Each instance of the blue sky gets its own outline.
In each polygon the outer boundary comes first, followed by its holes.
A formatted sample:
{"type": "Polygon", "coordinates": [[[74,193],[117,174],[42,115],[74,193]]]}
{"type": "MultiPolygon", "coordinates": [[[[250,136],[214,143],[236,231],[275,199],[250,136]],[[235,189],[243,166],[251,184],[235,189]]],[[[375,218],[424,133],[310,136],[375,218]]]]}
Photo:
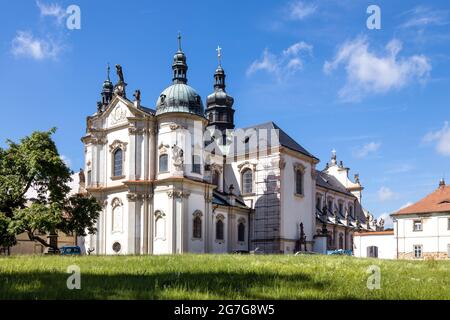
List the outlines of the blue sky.
{"type": "Polygon", "coordinates": [[[365,188],[363,203],[376,216],[392,212],[434,190],[443,174],[450,181],[450,71],[450,4],[446,1],[214,1],[85,1],[7,1],[0,12],[0,84],[2,95],[0,138],[2,144],[8,138],[15,140],[37,130],[46,130],[54,126],[59,128],[55,136],[60,152],[75,171],[83,165],[83,149],[79,138],[84,134],[86,116],[94,113],[108,63],[122,65],[129,92],[141,89],[143,106],[153,107],[159,94],[171,81],[171,60],[177,45],[176,34],[181,30],[189,67],[188,82],[204,97],[212,91],[212,76],[217,64],[216,48],[219,44],[223,49],[223,66],[227,74],[227,90],[235,99],[236,125],[242,127],[272,120],[321,160],[318,168],[323,168],[333,148],[337,150],[338,159],[360,176],[365,188]],[[73,3],[81,8],[81,30],[67,30],[65,9],[73,3]],[[377,4],[381,10],[381,30],[369,30],[366,25],[367,6],[377,4]]]}

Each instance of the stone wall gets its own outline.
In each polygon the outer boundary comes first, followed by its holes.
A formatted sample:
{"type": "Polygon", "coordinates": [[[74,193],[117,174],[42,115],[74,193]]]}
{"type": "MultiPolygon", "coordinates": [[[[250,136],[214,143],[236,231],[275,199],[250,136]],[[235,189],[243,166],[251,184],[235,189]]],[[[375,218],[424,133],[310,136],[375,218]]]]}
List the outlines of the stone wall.
{"type": "Polygon", "coordinates": [[[409,252],[405,253],[399,253],[399,259],[416,260],[428,260],[432,259],[441,260],[449,259],[448,253],[446,252],[425,252],[423,253],[423,257],[420,259],[415,258],[413,252],[409,252]]]}

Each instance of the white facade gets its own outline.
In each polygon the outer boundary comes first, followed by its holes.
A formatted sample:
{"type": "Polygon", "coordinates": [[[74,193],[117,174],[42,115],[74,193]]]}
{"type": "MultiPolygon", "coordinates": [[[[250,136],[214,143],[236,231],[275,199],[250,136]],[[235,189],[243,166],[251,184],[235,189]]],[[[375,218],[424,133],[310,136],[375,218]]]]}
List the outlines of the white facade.
{"type": "Polygon", "coordinates": [[[450,258],[450,213],[435,213],[433,214],[420,214],[404,216],[396,216],[394,223],[396,255],[401,259],[419,259],[432,257],[442,259],[446,259],[450,258]]]}
{"type": "Polygon", "coordinates": [[[368,258],[368,257],[384,259],[396,259],[396,249],[394,235],[394,231],[387,231],[385,232],[369,232],[365,233],[355,234],[354,239],[354,256],[368,258]]]}
{"type": "Polygon", "coordinates": [[[208,97],[208,110],[204,112],[200,96],[186,84],[186,58],[180,47],[174,58],[172,67],[174,71],[173,84],[164,90],[157,100],[156,111],[140,106],[140,92],[136,90],[134,102],[126,98],[126,88],[121,67],[117,66],[119,81],[114,87],[109,79],[105,81],[97,112],[87,119],[87,134],[82,138],[85,148],[85,190],[95,196],[104,206],[97,223],[97,234],[85,237],[85,249],[96,254],[169,254],[189,252],[198,253],[223,253],[237,251],[259,250],[265,253],[292,253],[298,250],[313,250],[316,237],[332,237],[328,250],[344,246],[351,249],[352,235],[357,228],[370,229],[377,226],[371,215],[363,211],[360,203],[362,187],[358,181],[352,182],[348,177],[348,171],[335,162],[322,173],[315,170],[319,160],[307,151],[271,122],[243,130],[227,130],[234,127],[232,105],[234,100],[225,93],[225,74],[220,65],[215,74],[215,92],[208,97]],[[323,208],[316,203],[319,194],[333,197],[337,209],[342,201],[346,207],[343,219],[334,209],[318,214],[323,208]],[[207,140],[205,135],[221,127],[218,138],[207,140]],[[335,177],[333,184],[318,183],[318,177],[335,177]],[[219,142],[223,139],[229,142],[223,144],[219,142]]]}
{"type": "Polygon", "coordinates": [[[394,229],[391,233],[383,232],[375,232],[359,233],[355,239],[355,255],[360,257],[373,256],[373,248],[376,248],[379,258],[404,259],[450,259],[450,186],[446,186],[444,180],[441,180],[439,186],[436,190],[419,201],[392,214],[394,225],[394,229]]]}

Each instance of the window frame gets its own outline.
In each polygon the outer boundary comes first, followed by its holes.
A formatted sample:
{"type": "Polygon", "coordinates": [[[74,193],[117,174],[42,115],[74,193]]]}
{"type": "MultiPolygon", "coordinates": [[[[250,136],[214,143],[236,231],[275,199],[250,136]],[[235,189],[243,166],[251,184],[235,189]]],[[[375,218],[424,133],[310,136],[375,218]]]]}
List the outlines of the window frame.
{"type": "Polygon", "coordinates": [[[111,175],[112,179],[116,179],[124,177],[124,152],[122,148],[118,147],[112,151],[112,173],[111,175]],[[117,174],[116,169],[116,165],[118,164],[116,158],[117,158],[117,154],[119,151],[121,155],[120,164],[120,174],[117,174]]]}
{"type": "Polygon", "coordinates": [[[167,153],[163,153],[159,155],[158,160],[158,173],[165,173],[169,172],[169,157],[167,153]],[[166,166],[165,170],[161,170],[161,159],[163,156],[166,160],[166,166]]]}
{"type": "Polygon", "coordinates": [[[422,219],[414,219],[413,222],[413,232],[419,232],[423,231],[423,223],[422,219]],[[420,223],[420,229],[416,229],[416,223],[420,223]]]}
{"type": "Polygon", "coordinates": [[[241,243],[246,241],[246,225],[245,220],[242,219],[238,221],[238,228],[237,232],[238,234],[237,236],[238,242],[242,242],[241,243]],[[243,229],[240,228],[243,227],[243,229]],[[242,235],[241,233],[242,231],[242,235]]]}
{"type": "Polygon", "coordinates": [[[193,213],[192,228],[192,239],[197,240],[201,240],[202,238],[203,232],[202,228],[203,228],[202,214],[201,211],[197,210],[193,213]]]}
{"type": "Polygon", "coordinates": [[[215,241],[218,242],[224,242],[225,240],[225,232],[224,217],[220,215],[220,216],[217,217],[215,225],[215,241]],[[220,230],[218,227],[220,224],[220,230]],[[220,231],[221,234],[219,234],[219,229],[220,231]],[[220,235],[221,237],[218,236],[220,235]]]}
{"type": "Polygon", "coordinates": [[[417,245],[413,245],[413,254],[415,259],[422,259],[423,257],[423,245],[415,244],[417,245]],[[421,253],[419,254],[421,255],[417,256],[417,252],[421,253]]]}
{"type": "Polygon", "coordinates": [[[192,165],[191,172],[197,174],[201,174],[201,157],[199,155],[193,154],[192,157],[192,165]],[[198,164],[197,162],[196,164],[196,160],[199,160],[198,164]]]}
{"type": "Polygon", "coordinates": [[[254,193],[254,174],[252,169],[250,168],[246,168],[242,170],[241,176],[242,194],[245,195],[249,195],[254,193]],[[245,177],[246,173],[250,173],[251,180],[248,182],[245,181],[245,177]],[[250,190],[248,190],[247,191],[246,186],[250,186],[250,190]]]}

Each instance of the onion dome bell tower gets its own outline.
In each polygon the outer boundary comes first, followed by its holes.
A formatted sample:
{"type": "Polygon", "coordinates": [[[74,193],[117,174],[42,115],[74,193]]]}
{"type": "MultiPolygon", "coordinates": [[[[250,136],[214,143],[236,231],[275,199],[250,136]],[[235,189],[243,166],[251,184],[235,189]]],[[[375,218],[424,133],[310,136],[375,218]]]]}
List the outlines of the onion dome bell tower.
{"type": "Polygon", "coordinates": [[[156,103],[156,115],[174,112],[188,113],[204,117],[204,110],[202,101],[200,96],[195,89],[187,85],[187,73],[188,67],[186,61],[186,57],[181,48],[181,36],[178,34],[178,50],[174,56],[172,67],[173,73],[172,84],[161,93],[156,103]]]}
{"type": "Polygon", "coordinates": [[[218,66],[214,74],[214,92],[207,97],[207,108],[205,113],[206,117],[209,121],[209,127],[216,127],[219,131],[224,131],[227,129],[234,129],[234,114],[235,110],[233,108],[234,98],[227,94],[225,90],[225,81],[226,75],[224,70],[221,65],[221,48],[217,47],[218,57],[218,66]]]}
{"type": "Polygon", "coordinates": [[[107,79],[104,81],[102,90],[101,94],[102,98],[102,105],[105,107],[109,104],[112,99],[114,88],[113,84],[110,79],[110,67],[108,63],[107,72],[107,79]]]}

